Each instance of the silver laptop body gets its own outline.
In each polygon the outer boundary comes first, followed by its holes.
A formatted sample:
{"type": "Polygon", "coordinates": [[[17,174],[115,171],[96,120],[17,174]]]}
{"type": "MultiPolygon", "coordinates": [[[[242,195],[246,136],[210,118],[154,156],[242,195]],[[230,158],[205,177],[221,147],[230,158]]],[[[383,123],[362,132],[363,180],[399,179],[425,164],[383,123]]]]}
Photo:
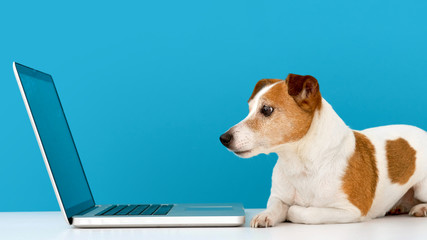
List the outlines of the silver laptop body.
{"type": "Polygon", "coordinates": [[[78,227],[179,227],[202,226],[239,226],[245,223],[245,214],[241,203],[206,204],[132,204],[120,205],[116,204],[104,205],[96,205],[89,186],[57,92],[51,75],[39,71],[14,62],[13,67],[18,84],[50,178],[62,213],[69,224],[78,227]]]}

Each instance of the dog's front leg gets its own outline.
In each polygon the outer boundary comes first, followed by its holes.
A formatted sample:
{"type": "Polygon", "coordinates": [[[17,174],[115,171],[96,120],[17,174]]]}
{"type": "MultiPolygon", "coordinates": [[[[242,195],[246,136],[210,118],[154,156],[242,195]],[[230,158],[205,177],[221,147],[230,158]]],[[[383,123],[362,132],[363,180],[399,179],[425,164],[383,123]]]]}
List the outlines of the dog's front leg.
{"type": "Polygon", "coordinates": [[[267,204],[267,209],[253,217],[250,224],[251,226],[256,228],[259,227],[271,227],[277,224],[277,223],[284,222],[289,208],[290,207],[279,199],[273,196],[270,196],[270,197],[267,204]]]}
{"type": "Polygon", "coordinates": [[[294,223],[314,224],[335,223],[344,223],[357,222],[361,220],[360,212],[356,210],[350,210],[334,208],[303,207],[294,205],[289,208],[287,219],[294,223]]]}
{"type": "Polygon", "coordinates": [[[293,201],[295,193],[295,190],[291,184],[287,180],[283,172],[282,168],[280,161],[278,161],[273,169],[271,194],[267,203],[267,209],[254,217],[251,221],[251,227],[271,227],[277,224],[286,220],[286,216],[290,205],[293,201]]]}

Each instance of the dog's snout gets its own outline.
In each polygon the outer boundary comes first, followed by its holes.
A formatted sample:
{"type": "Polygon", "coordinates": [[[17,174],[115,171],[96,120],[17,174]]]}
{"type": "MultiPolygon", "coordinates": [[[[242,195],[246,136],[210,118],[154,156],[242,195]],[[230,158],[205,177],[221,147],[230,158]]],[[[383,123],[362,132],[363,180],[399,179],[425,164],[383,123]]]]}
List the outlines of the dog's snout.
{"type": "Polygon", "coordinates": [[[228,132],[225,133],[220,136],[220,140],[222,144],[226,147],[229,147],[230,144],[232,139],[233,139],[233,135],[228,132]]]}

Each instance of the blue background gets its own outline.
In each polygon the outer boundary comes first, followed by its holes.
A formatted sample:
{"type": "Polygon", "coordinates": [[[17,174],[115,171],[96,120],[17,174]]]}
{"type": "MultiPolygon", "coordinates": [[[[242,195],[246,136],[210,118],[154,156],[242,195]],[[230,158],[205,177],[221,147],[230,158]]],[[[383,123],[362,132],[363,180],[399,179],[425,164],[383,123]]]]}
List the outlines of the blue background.
{"type": "Polygon", "coordinates": [[[246,116],[248,111],[246,102],[256,82],[262,78],[285,78],[288,73],[311,74],[319,80],[322,94],[350,127],[357,129],[395,123],[411,124],[427,129],[425,102],[427,83],[427,32],[426,1],[192,1],[120,1],[115,3],[87,1],[62,2],[58,1],[3,1],[0,5],[0,107],[1,111],[0,126],[0,211],[59,210],[58,206],[12,71],[12,61],[17,61],[53,75],[90,184],[97,203],[184,202],[242,202],[249,208],[265,206],[269,194],[272,168],[276,160],[275,154],[247,159],[239,159],[222,147],[218,139],[219,135],[246,116]]]}

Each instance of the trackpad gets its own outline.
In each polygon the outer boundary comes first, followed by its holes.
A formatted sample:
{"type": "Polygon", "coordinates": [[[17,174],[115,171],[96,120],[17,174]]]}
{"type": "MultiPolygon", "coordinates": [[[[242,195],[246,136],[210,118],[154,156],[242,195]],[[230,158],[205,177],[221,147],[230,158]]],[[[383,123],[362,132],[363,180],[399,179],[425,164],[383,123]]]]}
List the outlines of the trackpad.
{"type": "Polygon", "coordinates": [[[195,212],[202,211],[229,211],[233,210],[233,207],[229,206],[207,206],[205,207],[189,207],[185,208],[185,211],[197,211],[195,212]]]}

